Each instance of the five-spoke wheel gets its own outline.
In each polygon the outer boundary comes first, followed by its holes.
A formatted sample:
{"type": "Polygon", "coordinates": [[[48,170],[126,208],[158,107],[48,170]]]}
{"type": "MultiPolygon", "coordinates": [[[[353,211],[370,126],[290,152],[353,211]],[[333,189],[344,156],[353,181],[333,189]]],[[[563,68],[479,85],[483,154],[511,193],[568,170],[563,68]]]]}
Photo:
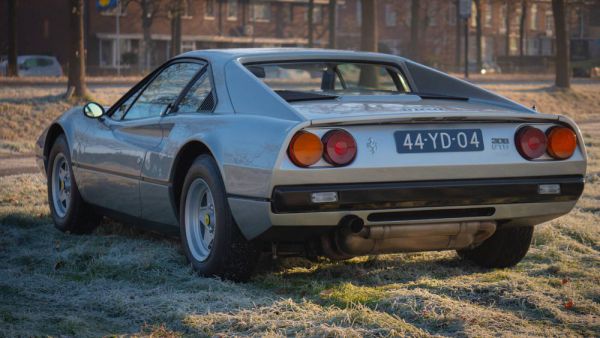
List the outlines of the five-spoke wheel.
{"type": "Polygon", "coordinates": [[[81,233],[88,233],[94,230],[100,220],[100,216],[94,212],[90,206],[84,202],[79,192],[75,178],[72,171],[69,148],[64,135],[60,135],[54,142],[48,156],[47,171],[47,177],[48,199],[52,217],[56,228],[64,232],[81,233]]]}
{"type": "Polygon", "coordinates": [[[191,253],[195,259],[201,262],[205,260],[210,255],[215,235],[215,228],[217,220],[215,210],[215,204],[213,195],[207,183],[201,178],[196,178],[190,186],[187,193],[185,211],[185,228],[188,245],[191,253]]]}
{"type": "Polygon", "coordinates": [[[67,160],[63,153],[58,153],[54,159],[54,164],[52,168],[52,173],[51,177],[52,183],[52,200],[55,211],[60,218],[65,217],[66,214],[70,205],[71,193],[71,178],[67,160]]]}
{"type": "Polygon", "coordinates": [[[205,276],[217,276],[239,281],[246,280],[250,277],[259,255],[259,249],[255,243],[245,240],[234,220],[229,207],[223,181],[218,167],[214,159],[208,153],[197,157],[188,170],[181,190],[180,211],[180,223],[181,243],[187,258],[196,271],[205,276]]]}

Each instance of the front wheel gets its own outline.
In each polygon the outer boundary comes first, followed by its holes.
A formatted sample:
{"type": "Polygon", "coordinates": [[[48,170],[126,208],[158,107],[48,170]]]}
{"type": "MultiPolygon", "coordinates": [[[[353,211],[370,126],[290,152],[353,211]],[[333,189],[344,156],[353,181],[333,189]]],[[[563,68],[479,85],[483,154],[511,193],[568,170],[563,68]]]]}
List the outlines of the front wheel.
{"type": "Polygon", "coordinates": [[[194,162],[187,173],[183,186],[180,203],[180,229],[182,245],[187,258],[197,272],[204,276],[216,276],[237,281],[245,281],[251,276],[258,259],[259,251],[255,243],[250,242],[245,239],[234,222],[227,200],[224,185],[217,166],[213,158],[208,155],[201,155],[194,162]]]}
{"type": "Polygon", "coordinates": [[[482,244],[472,249],[456,250],[461,257],[469,260],[480,266],[487,268],[501,268],[512,267],[521,261],[524,257],[529,249],[532,238],[534,227],[532,226],[500,228],[489,238],[485,240],[482,244]]]}
{"type": "Polygon", "coordinates": [[[101,217],[96,214],[83,200],[79,192],[73,173],[68,145],[64,136],[60,135],[55,141],[50,151],[47,170],[47,180],[48,200],[52,217],[56,228],[61,231],[80,234],[91,233],[98,225],[101,217]]]}

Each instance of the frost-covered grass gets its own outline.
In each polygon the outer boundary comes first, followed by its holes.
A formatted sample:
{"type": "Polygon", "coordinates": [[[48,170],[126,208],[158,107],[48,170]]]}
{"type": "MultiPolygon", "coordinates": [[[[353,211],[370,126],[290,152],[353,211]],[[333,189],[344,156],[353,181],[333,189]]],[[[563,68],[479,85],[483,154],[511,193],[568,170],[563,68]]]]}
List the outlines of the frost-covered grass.
{"type": "MultiPolygon", "coordinates": [[[[0,337],[49,335],[92,336],[131,334],[167,336],[189,335],[196,336],[248,335],[263,336],[299,335],[320,336],[428,336],[432,335],[453,336],[527,335],[542,336],[600,336],[600,142],[600,129],[597,124],[583,129],[589,154],[588,182],[583,197],[570,214],[537,227],[531,250],[522,263],[511,269],[485,270],[461,261],[454,252],[404,254],[361,257],[345,262],[312,263],[299,258],[274,261],[264,258],[255,277],[249,283],[239,284],[197,276],[186,263],[177,240],[106,220],[92,235],[77,236],[60,233],[52,227],[46,200],[45,180],[38,174],[0,177],[0,337]]],[[[1,100],[0,108],[12,103],[25,111],[37,99],[20,97],[9,103],[1,100]]],[[[31,120],[16,121],[11,126],[18,137],[23,124],[29,123],[27,134],[37,128],[31,120]]],[[[45,111],[67,106],[63,101],[50,101],[45,111]]]]}
{"type": "MultiPolygon", "coordinates": [[[[461,261],[454,252],[406,254],[363,257],[340,263],[325,262],[313,263],[298,258],[275,261],[263,257],[257,276],[249,283],[239,284],[197,276],[186,263],[176,239],[107,221],[91,235],[78,236],[60,233],[53,228],[48,212],[44,179],[38,175],[0,177],[0,336],[33,335],[62,335],[93,336],[119,334],[264,335],[332,335],[341,336],[406,335],[420,336],[433,335],[533,335],[542,336],[573,335],[596,336],[600,335],[600,211],[600,168],[596,163],[590,173],[584,197],[573,213],[537,227],[532,248],[522,263],[513,269],[485,270],[461,261]]],[[[590,156],[597,158],[600,152],[593,148],[590,156]]]]}

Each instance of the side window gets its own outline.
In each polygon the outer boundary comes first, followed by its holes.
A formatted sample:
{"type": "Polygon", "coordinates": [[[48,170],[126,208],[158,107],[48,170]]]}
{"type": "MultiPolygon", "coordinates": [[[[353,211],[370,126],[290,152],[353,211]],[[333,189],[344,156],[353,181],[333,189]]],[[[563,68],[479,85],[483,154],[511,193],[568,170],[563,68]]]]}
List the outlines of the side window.
{"type": "Polygon", "coordinates": [[[143,87],[142,88],[138,90],[134,93],[125,101],[118,107],[116,108],[110,117],[115,120],[119,120],[123,118],[128,109],[132,104],[135,100],[141,91],[142,91],[143,87]]]}
{"type": "Polygon", "coordinates": [[[31,59],[26,59],[23,64],[24,66],[24,68],[33,68],[37,66],[37,60],[33,58],[29,58],[31,59]]]}
{"type": "Polygon", "coordinates": [[[54,62],[50,59],[44,58],[38,58],[37,61],[37,65],[41,67],[47,67],[52,65],[53,63],[54,62]]]}
{"type": "Polygon", "coordinates": [[[186,94],[179,104],[177,111],[184,112],[209,112],[213,110],[215,103],[209,71],[206,71],[193,85],[186,94]]]}
{"type": "Polygon", "coordinates": [[[192,63],[176,63],[167,67],[150,82],[125,114],[124,119],[129,120],[160,116],[169,106],[173,104],[181,92],[197,72],[202,68],[202,64],[192,63]]]}

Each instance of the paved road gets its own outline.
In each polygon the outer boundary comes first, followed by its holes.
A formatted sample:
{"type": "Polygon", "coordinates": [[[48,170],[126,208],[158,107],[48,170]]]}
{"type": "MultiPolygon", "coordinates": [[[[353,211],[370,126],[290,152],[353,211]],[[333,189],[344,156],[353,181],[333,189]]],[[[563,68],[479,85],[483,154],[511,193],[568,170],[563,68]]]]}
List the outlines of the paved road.
{"type": "MultiPolygon", "coordinates": [[[[28,155],[0,155],[0,177],[30,173],[38,173],[39,171],[35,162],[35,157],[28,155]]],[[[585,135],[589,135],[596,139],[600,139],[600,121],[592,121],[588,122],[579,123],[579,125],[585,135]]]]}
{"type": "Polygon", "coordinates": [[[9,156],[11,155],[0,155],[0,177],[5,176],[15,175],[27,173],[35,173],[39,172],[35,162],[35,157],[27,155],[9,156]]]}

